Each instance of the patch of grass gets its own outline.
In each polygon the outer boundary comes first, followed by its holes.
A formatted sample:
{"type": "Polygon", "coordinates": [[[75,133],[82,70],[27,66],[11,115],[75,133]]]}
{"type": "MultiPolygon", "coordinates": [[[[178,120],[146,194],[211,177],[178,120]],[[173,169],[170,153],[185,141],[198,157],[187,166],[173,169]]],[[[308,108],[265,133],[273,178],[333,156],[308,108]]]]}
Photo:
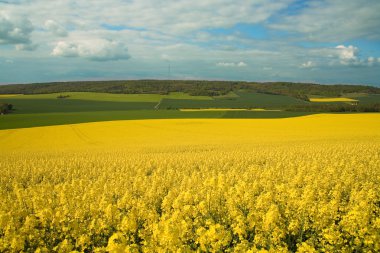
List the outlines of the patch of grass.
{"type": "Polygon", "coordinates": [[[370,94],[367,96],[357,97],[358,101],[359,99],[359,104],[380,104],[380,94],[370,94]]]}
{"type": "Polygon", "coordinates": [[[356,99],[360,97],[365,97],[369,95],[368,93],[343,93],[342,96],[343,97],[351,98],[356,99]]]}
{"type": "Polygon", "coordinates": [[[230,92],[225,95],[215,96],[212,98],[217,99],[234,99],[239,97],[239,95],[238,95],[234,92],[230,91],[232,92],[230,92]]]}
{"type": "Polygon", "coordinates": [[[230,109],[239,108],[265,108],[280,109],[287,106],[291,105],[308,104],[308,102],[296,99],[288,96],[257,93],[241,92],[237,92],[238,97],[230,99],[216,99],[208,101],[183,100],[163,99],[160,105],[160,109],[171,109],[175,108],[188,109],[213,108],[232,108],[230,109]]]}
{"type": "Polygon", "coordinates": [[[192,96],[186,93],[180,92],[172,92],[168,94],[170,95],[163,95],[162,98],[173,99],[182,99],[199,100],[213,100],[213,98],[208,96],[192,96]]]}

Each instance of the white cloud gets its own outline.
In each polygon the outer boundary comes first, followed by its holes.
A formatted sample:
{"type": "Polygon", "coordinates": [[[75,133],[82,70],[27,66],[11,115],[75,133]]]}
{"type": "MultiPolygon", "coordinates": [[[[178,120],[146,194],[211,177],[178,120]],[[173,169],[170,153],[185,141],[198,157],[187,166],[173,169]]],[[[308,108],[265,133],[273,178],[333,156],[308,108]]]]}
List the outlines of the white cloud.
{"type": "Polygon", "coordinates": [[[28,44],[16,44],[16,50],[21,51],[33,51],[38,48],[38,45],[36,44],[30,43],[26,43],[28,44]]]}
{"type": "Polygon", "coordinates": [[[29,19],[21,17],[5,15],[5,13],[0,13],[0,44],[24,44],[26,45],[31,43],[31,34],[34,29],[32,24],[29,19]]]}
{"type": "MultiPolygon", "coordinates": [[[[16,51],[7,46],[0,46],[2,57],[15,59],[15,69],[25,62],[24,69],[32,70],[35,80],[41,78],[37,61],[46,62],[48,67],[56,67],[64,72],[68,69],[75,73],[87,68],[98,75],[116,73],[121,77],[135,76],[139,78],[167,76],[166,61],[172,62],[172,75],[179,78],[189,76],[214,79],[289,80],[312,79],[330,82],[330,77],[335,75],[334,82],[362,82],[375,80],[378,84],[378,68],[380,61],[377,48],[362,48],[362,53],[354,46],[319,48],[324,44],[310,43],[311,47],[299,47],[297,42],[310,40],[323,41],[340,45],[352,38],[363,38],[364,42],[375,44],[380,36],[378,26],[380,17],[378,13],[380,1],[376,0],[323,0],[303,1],[307,8],[301,8],[289,15],[287,7],[295,0],[192,0],[166,0],[162,1],[150,0],[97,0],[93,1],[81,0],[32,0],[21,0],[14,4],[0,4],[0,12],[7,22],[0,21],[0,39],[3,44],[14,44],[18,50],[30,50],[40,46],[33,53],[16,51]],[[24,27],[17,24],[22,16],[32,24],[31,30],[22,28],[24,36],[5,40],[4,29],[10,30],[8,23],[15,27],[24,27]],[[66,60],[58,57],[76,57],[96,61],[123,59],[130,58],[128,51],[134,56],[132,60],[120,62],[109,62],[102,64],[91,62],[80,65],[81,61],[66,60]],[[264,27],[265,33],[264,38],[256,39],[252,36],[245,36],[244,28],[249,28],[251,24],[256,24],[259,29],[264,27]],[[345,76],[338,72],[352,66],[375,66],[371,68],[351,68],[349,75],[345,76]],[[318,63],[314,71],[303,71],[301,62],[306,68],[318,63]],[[284,34],[266,30],[268,26],[283,30],[284,34]],[[264,71],[243,71],[253,68],[264,71]],[[250,67],[243,68],[248,62],[250,67]],[[278,21],[275,26],[270,25],[278,21]]],[[[0,80],[6,76],[6,70],[0,70],[0,80]]],[[[57,73],[49,72],[50,76],[58,76],[57,73]]]]}
{"type": "Polygon", "coordinates": [[[51,55],[55,56],[72,57],[77,57],[80,55],[79,50],[79,45],[76,43],[67,42],[63,41],[59,41],[53,50],[51,54],[51,55]]]}
{"type": "Polygon", "coordinates": [[[311,61],[307,61],[307,62],[301,64],[300,68],[312,68],[316,66],[316,64],[315,63],[311,61]]]}
{"type": "Polygon", "coordinates": [[[342,45],[338,45],[335,49],[336,49],[340,64],[348,66],[373,66],[377,64],[377,62],[376,58],[371,56],[365,59],[366,58],[360,58],[359,55],[359,48],[351,45],[347,46],[342,45]]]}
{"type": "Polygon", "coordinates": [[[371,56],[370,58],[369,56],[367,60],[368,66],[372,66],[379,65],[380,63],[380,58],[376,58],[371,56]]]}
{"type": "Polygon", "coordinates": [[[342,45],[339,45],[335,47],[338,51],[338,55],[340,59],[341,64],[346,65],[348,65],[357,61],[358,60],[357,55],[357,54],[359,50],[358,48],[351,45],[346,47],[347,46],[342,45]]]}
{"type": "Polygon", "coordinates": [[[236,63],[234,62],[220,62],[216,64],[217,66],[226,67],[245,67],[248,65],[245,62],[241,61],[236,63]]]}
{"type": "Polygon", "coordinates": [[[265,21],[280,10],[286,8],[293,0],[281,0],[277,1],[267,0],[238,0],[234,1],[226,0],[195,0],[191,1],[185,0],[167,0],[163,1],[149,0],[135,0],[125,1],[123,0],[93,1],[89,5],[87,0],[78,0],[74,1],[60,0],[35,0],[33,1],[26,1],[21,4],[15,5],[5,5],[1,7],[11,10],[14,10],[20,13],[29,14],[33,22],[43,27],[46,19],[59,20],[62,26],[69,24],[73,25],[78,29],[92,29],[101,27],[102,24],[107,24],[115,26],[123,26],[137,28],[141,28],[145,30],[158,31],[167,34],[185,34],[191,31],[196,31],[203,28],[230,27],[238,23],[257,23],[265,21]]]}
{"type": "Polygon", "coordinates": [[[223,27],[230,27],[239,22],[250,23],[258,23],[266,20],[279,10],[285,8],[290,1],[288,0],[277,1],[263,0],[253,0],[249,1],[243,0],[232,1],[222,0],[192,0],[194,1],[179,0],[153,1],[149,0],[135,0],[125,4],[120,4],[119,10],[113,9],[115,14],[108,20],[112,23],[146,28],[163,32],[170,34],[184,34],[204,28],[223,27]],[[128,19],[125,18],[125,13],[128,13],[128,19]]]}
{"type": "Polygon", "coordinates": [[[236,63],[228,62],[220,62],[216,64],[217,66],[228,67],[235,67],[236,65],[236,63]]]}
{"type": "Polygon", "coordinates": [[[307,1],[307,8],[302,9],[299,14],[285,16],[274,24],[269,25],[273,28],[293,32],[298,32],[304,34],[305,38],[312,41],[325,41],[329,42],[333,41],[338,42],[357,38],[376,39],[380,39],[379,27],[380,21],[380,17],[379,13],[380,7],[380,1],[376,0],[357,0],[353,1],[341,0],[332,0],[326,1],[318,0],[316,1],[307,1]]]}
{"type": "MultiPolygon", "coordinates": [[[[373,56],[365,57],[361,55],[361,51],[359,47],[352,45],[339,45],[334,47],[328,48],[315,48],[307,49],[303,51],[303,55],[311,57],[317,59],[318,63],[321,67],[326,66],[335,66],[358,67],[368,67],[377,66],[378,62],[377,58],[373,56]]],[[[306,67],[307,61],[299,67],[306,67]]]]}
{"type": "Polygon", "coordinates": [[[93,39],[89,40],[71,42],[65,41],[61,41],[57,43],[51,54],[51,55],[55,56],[70,57],[81,57],[89,60],[96,61],[124,60],[130,58],[127,46],[120,42],[113,41],[102,39],[93,39]]]}
{"type": "Polygon", "coordinates": [[[196,40],[201,42],[205,42],[209,41],[213,39],[213,37],[210,33],[204,32],[198,32],[195,36],[195,38],[196,40]]]}
{"type": "Polygon", "coordinates": [[[166,61],[168,61],[172,60],[172,57],[167,54],[161,54],[161,59],[162,59],[166,61]]]}
{"type": "Polygon", "coordinates": [[[45,28],[49,31],[56,36],[61,37],[66,37],[68,34],[65,28],[60,24],[53,20],[46,20],[45,24],[45,28]]]}
{"type": "Polygon", "coordinates": [[[373,57],[368,57],[368,59],[367,59],[369,64],[372,65],[375,63],[376,63],[377,59],[373,57]]]}

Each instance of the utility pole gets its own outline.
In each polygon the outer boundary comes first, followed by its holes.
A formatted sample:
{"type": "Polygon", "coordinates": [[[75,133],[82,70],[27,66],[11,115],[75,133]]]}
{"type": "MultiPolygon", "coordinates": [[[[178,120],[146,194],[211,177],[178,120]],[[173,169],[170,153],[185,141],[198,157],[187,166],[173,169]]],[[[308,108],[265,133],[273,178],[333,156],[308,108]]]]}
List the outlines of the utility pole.
{"type": "Polygon", "coordinates": [[[169,61],[168,68],[168,79],[170,79],[171,75],[171,65],[169,61]]]}

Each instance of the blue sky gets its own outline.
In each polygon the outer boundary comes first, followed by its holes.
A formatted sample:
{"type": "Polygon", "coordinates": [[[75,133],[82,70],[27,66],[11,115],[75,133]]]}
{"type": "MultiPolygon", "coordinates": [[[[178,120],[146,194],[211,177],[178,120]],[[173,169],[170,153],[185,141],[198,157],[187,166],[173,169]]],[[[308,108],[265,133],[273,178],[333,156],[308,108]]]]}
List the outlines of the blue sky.
{"type": "Polygon", "coordinates": [[[380,85],[380,1],[376,0],[234,0],[162,0],[99,0],[95,1],[75,0],[24,0],[12,1],[0,1],[0,84],[80,80],[133,79],[192,79],[266,81],[281,81],[380,85]],[[168,64],[172,70],[168,76],[168,64]]]}

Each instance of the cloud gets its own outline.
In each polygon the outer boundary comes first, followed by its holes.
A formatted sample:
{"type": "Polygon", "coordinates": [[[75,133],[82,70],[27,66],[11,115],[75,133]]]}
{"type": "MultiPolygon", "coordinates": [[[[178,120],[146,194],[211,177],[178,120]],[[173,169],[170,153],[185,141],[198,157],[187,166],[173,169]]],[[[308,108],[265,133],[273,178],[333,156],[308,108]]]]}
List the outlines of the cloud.
{"type": "MultiPolygon", "coordinates": [[[[293,4],[301,3],[299,0],[206,0],[167,0],[163,1],[147,0],[97,0],[90,3],[85,0],[68,1],[64,0],[16,0],[18,4],[0,4],[0,39],[5,46],[0,46],[1,55],[5,58],[15,59],[14,69],[30,70],[33,81],[44,78],[38,70],[45,63],[47,68],[57,68],[57,72],[50,71],[51,80],[71,68],[76,73],[87,73],[85,77],[99,73],[108,77],[131,77],[142,78],[167,76],[166,61],[170,61],[172,66],[172,76],[177,78],[192,76],[205,79],[284,80],[315,80],[323,82],[337,82],[378,83],[380,34],[378,30],[380,0],[324,0],[302,1],[301,8],[294,8],[293,4]],[[25,36],[8,36],[15,27],[25,36]],[[85,64],[81,61],[74,61],[63,57],[75,57],[90,60],[85,64]],[[15,45],[17,50],[33,50],[38,46],[38,50],[26,53],[15,50],[7,45],[15,45]],[[28,26],[19,21],[23,18],[33,25],[29,29],[21,28],[28,26]],[[134,55],[132,60],[119,62],[114,60],[130,58],[129,52],[134,55]],[[95,61],[109,61],[104,64],[99,64],[95,61]],[[247,71],[253,67],[261,71],[247,71]],[[313,64],[317,64],[318,68],[312,68],[313,64]],[[308,68],[315,71],[304,71],[308,68]]],[[[0,68],[0,80],[23,78],[16,75],[7,75],[10,69],[0,68]]],[[[75,74],[67,74],[67,79],[77,79],[75,74]]]]}
{"type": "Polygon", "coordinates": [[[161,59],[162,59],[166,61],[168,61],[172,60],[172,57],[167,54],[161,54],[161,59]]]}
{"type": "Polygon", "coordinates": [[[49,31],[56,36],[61,37],[66,37],[68,34],[65,28],[60,24],[53,20],[46,20],[45,24],[45,28],[49,31]]]}
{"type": "Polygon", "coordinates": [[[338,54],[340,61],[341,64],[345,65],[349,65],[354,63],[358,61],[358,59],[357,54],[359,50],[358,48],[351,45],[346,47],[347,46],[341,45],[339,45],[335,47],[338,51],[338,54]]]}
{"type": "Polygon", "coordinates": [[[236,63],[234,62],[220,62],[216,64],[217,66],[224,67],[245,67],[248,65],[245,62],[241,61],[236,63]]]}
{"type": "Polygon", "coordinates": [[[109,28],[116,27],[125,27],[128,29],[140,29],[152,31],[159,31],[166,34],[186,34],[192,31],[199,31],[204,28],[232,27],[237,23],[241,23],[256,24],[267,20],[279,11],[286,8],[292,0],[282,0],[278,1],[266,0],[238,0],[234,1],[224,0],[195,0],[191,1],[181,0],[167,0],[163,1],[149,0],[137,0],[123,1],[125,0],[94,1],[90,6],[86,0],[71,1],[63,0],[35,0],[33,1],[26,1],[18,5],[5,5],[4,8],[15,10],[26,13],[30,13],[33,22],[43,25],[46,19],[59,20],[62,25],[69,23],[73,25],[78,29],[89,29],[93,28],[108,29],[103,25],[107,23],[109,28]]]}
{"type": "Polygon", "coordinates": [[[114,9],[115,14],[109,20],[116,25],[125,25],[139,27],[144,27],[148,29],[161,31],[170,34],[185,34],[191,31],[196,31],[203,28],[224,27],[230,27],[238,23],[258,23],[266,20],[278,11],[286,7],[290,0],[275,1],[267,0],[253,0],[249,1],[243,0],[232,1],[220,0],[211,0],[207,1],[201,0],[186,1],[170,0],[162,1],[140,0],[129,1],[128,5],[120,5],[119,9],[114,9]],[[125,13],[128,13],[128,19],[125,18],[125,13]]]}
{"type": "Polygon", "coordinates": [[[34,29],[32,24],[29,19],[20,17],[12,16],[10,17],[0,13],[0,44],[31,44],[31,34],[34,29]]]}
{"type": "Polygon", "coordinates": [[[38,48],[38,45],[36,44],[30,43],[26,43],[28,44],[16,44],[16,50],[21,51],[33,51],[38,48]]]}
{"type": "Polygon", "coordinates": [[[311,61],[307,61],[307,62],[301,64],[300,68],[312,68],[316,66],[316,64],[315,63],[311,61]]]}
{"type": "Polygon", "coordinates": [[[19,3],[23,1],[21,0],[15,0],[9,1],[5,0],[1,0],[0,3],[9,4],[21,4],[19,3]]]}
{"type": "Polygon", "coordinates": [[[76,42],[62,41],[58,42],[50,55],[56,56],[69,57],[81,57],[93,61],[104,61],[125,60],[130,58],[127,46],[120,42],[113,41],[102,39],[91,39],[93,40],[75,41],[76,42]]]}
{"type": "MultiPolygon", "coordinates": [[[[314,58],[318,59],[318,65],[323,66],[327,66],[331,67],[334,66],[357,67],[367,67],[378,66],[379,64],[378,58],[374,57],[375,56],[363,57],[360,52],[361,52],[359,47],[352,45],[347,46],[342,44],[343,45],[338,45],[334,47],[326,48],[328,47],[322,48],[314,48],[307,50],[304,54],[314,58]]],[[[307,63],[308,62],[304,62],[305,66],[301,65],[300,67],[306,67],[307,63]]]]}
{"type": "Polygon", "coordinates": [[[375,57],[368,57],[367,61],[369,66],[379,65],[380,63],[380,57],[376,59],[375,57]]]}
{"type": "Polygon", "coordinates": [[[331,0],[327,1],[319,0],[308,1],[305,8],[295,15],[285,15],[281,18],[277,18],[277,22],[269,25],[271,28],[283,30],[289,32],[294,32],[303,34],[305,39],[312,41],[320,41],[333,42],[345,41],[358,38],[375,39],[380,39],[380,34],[378,31],[380,20],[379,9],[380,11],[380,1],[376,0],[357,0],[353,1],[341,0],[331,0]]]}
{"type": "Polygon", "coordinates": [[[228,67],[235,67],[236,65],[236,63],[232,63],[231,61],[231,63],[227,62],[220,62],[216,64],[217,66],[228,67]]]}
{"type": "Polygon", "coordinates": [[[368,66],[370,67],[378,64],[379,61],[374,57],[371,56],[367,58],[360,58],[359,55],[359,48],[351,45],[347,46],[342,45],[338,45],[335,49],[336,49],[340,64],[348,66],[368,66]]]}

